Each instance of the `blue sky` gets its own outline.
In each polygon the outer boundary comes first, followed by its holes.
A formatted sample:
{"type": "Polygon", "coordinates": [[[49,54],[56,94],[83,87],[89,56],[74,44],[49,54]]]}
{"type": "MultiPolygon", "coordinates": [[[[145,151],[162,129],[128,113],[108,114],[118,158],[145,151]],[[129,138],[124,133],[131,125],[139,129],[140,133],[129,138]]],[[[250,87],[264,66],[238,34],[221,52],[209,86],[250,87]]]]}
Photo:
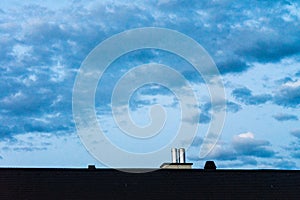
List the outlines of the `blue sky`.
{"type": "MultiPolygon", "coordinates": [[[[72,93],[76,75],[82,62],[96,45],[113,35],[133,28],[158,27],[176,30],[192,38],[204,47],[214,60],[222,76],[226,94],[227,114],[221,137],[214,149],[205,159],[200,159],[198,152],[211,119],[211,108],[207,88],[200,75],[185,61],[170,53],[159,50],[143,50],[132,52],[121,57],[110,66],[101,79],[96,94],[96,110],[99,122],[111,140],[118,146],[139,152],[162,146],[176,129],[176,125],[180,118],[178,102],[170,90],[158,85],[149,85],[139,89],[132,96],[129,105],[133,120],[143,126],[150,122],[146,114],[152,105],[159,103],[169,112],[164,140],[155,141],[146,147],[142,144],[132,147],[120,134],[111,116],[110,101],[114,86],[124,73],[138,65],[156,62],[171,66],[179,72],[190,82],[197,94],[200,112],[199,131],[187,153],[187,160],[194,163],[194,167],[203,167],[204,160],[215,160],[219,168],[263,168],[296,169],[300,167],[300,40],[300,1],[235,1],[223,0],[199,1],[167,0],[145,1],[82,1],[78,0],[53,2],[49,0],[33,1],[3,0],[0,5],[0,166],[69,167],[84,167],[91,163],[100,167],[105,166],[92,157],[83,146],[77,134],[72,114],[72,93]]],[[[136,166],[125,159],[119,166],[136,166]]],[[[144,166],[149,167],[157,167],[149,160],[144,166]]],[[[162,159],[170,161],[169,155],[162,155],[162,159]]]]}

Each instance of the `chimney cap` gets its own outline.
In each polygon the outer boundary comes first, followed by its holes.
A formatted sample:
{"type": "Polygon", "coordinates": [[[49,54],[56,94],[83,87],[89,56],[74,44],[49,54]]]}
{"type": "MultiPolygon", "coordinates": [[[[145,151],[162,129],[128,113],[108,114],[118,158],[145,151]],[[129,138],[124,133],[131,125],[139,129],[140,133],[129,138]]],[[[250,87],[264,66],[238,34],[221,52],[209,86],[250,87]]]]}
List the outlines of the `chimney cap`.
{"type": "Polygon", "coordinates": [[[96,168],[96,166],[94,165],[88,165],[88,170],[95,170],[96,168]]]}
{"type": "Polygon", "coordinates": [[[204,168],[206,170],[216,170],[217,167],[216,166],[214,162],[215,161],[206,161],[204,168]]]}

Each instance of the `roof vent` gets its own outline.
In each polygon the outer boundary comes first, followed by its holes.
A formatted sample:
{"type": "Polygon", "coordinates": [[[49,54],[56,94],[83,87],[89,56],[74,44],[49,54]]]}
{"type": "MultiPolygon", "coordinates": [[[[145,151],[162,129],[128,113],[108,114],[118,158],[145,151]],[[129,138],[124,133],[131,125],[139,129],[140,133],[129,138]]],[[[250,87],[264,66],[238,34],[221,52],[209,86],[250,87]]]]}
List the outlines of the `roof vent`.
{"type": "Polygon", "coordinates": [[[172,148],[171,151],[172,163],[177,163],[178,162],[177,149],[178,148],[172,148]]]}
{"type": "Polygon", "coordinates": [[[206,161],[204,168],[204,170],[216,170],[216,166],[214,162],[215,161],[206,161]]]}
{"type": "Polygon", "coordinates": [[[160,167],[160,168],[167,169],[191,169],[193,164],[191,163],[186,163],[185,153],[185,149],[183,148],[178,148],[180,149],[174,148],[172,148],[171,151],[171,163],[163,163],[160,167]]]}
{"type": "Polygon", "coordinates": [[[95,170],[96,169],[95,165],[88,165],[88,170],[95,170]]]}
{"type": "Polygon", "coordinates": [[[185,163],[186,162],[185,159],[185,149],[183,148],[179,148],[178,152],[179,156],[179,163],[185,163]]]}

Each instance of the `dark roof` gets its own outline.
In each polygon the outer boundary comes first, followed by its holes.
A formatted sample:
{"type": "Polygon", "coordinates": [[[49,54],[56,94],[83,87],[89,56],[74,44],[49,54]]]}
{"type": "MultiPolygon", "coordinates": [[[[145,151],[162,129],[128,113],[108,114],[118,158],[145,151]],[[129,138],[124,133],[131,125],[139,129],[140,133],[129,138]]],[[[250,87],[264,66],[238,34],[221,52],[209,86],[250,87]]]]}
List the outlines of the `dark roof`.
{"type": "Polygon", "coordinates": [[[0,199],[106,199],[267,199],[298,199],[300,194],[300,171],[296,170],[221,170],[185,169],[176,170],[168,169],[162,169],[146,173],[128,173],[113,169],[82,169],[24,168],[0,168],[0,199]]]}

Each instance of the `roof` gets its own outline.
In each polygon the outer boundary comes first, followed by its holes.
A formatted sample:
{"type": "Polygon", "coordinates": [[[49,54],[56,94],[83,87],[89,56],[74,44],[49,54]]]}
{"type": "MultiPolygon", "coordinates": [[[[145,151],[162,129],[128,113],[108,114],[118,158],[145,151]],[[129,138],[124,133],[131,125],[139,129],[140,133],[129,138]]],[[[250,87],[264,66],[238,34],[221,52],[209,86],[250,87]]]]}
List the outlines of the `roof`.
{"type": "Polygon", "coordinates": [[[65,169],[43,168],[0,168],[0,199],[134,199],[138,198],[147,199],[249,199],[264,199],[268,198],[283,199],[299,199],[295,197],[300,196],[300,171],[296,170],[214,170],[192,169],[182,169],[178,170],[170,169],[162,169],[146,173],[141,173],[146,169],[140,169],[140,173],[128,173],[113,169],[65,169]]]}

